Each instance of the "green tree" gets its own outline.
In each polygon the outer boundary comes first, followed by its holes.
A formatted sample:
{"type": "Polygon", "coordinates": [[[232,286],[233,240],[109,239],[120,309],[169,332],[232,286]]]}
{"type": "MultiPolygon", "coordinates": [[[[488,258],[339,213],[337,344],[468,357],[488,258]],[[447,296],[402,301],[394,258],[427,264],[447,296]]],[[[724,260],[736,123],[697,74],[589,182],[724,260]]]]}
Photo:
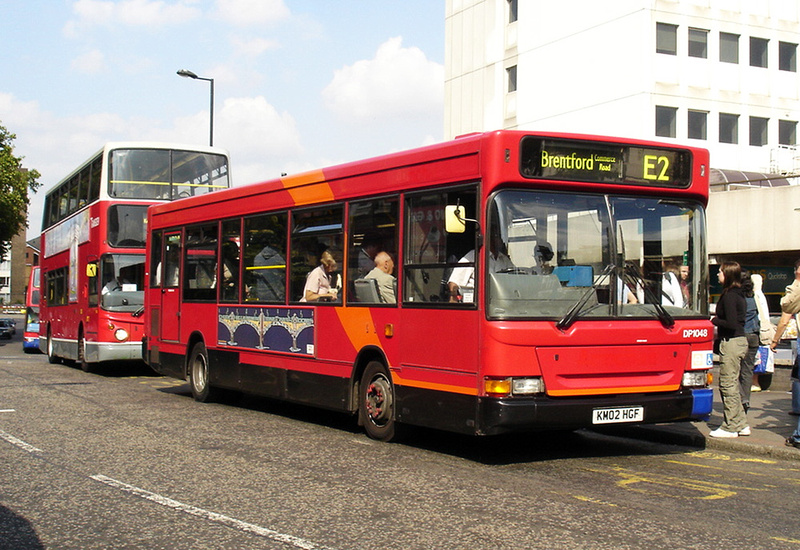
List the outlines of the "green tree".
{"type": "Polygon", "coordinates": [[[0,124],[0,262],[6,256],[11,239],[23,229],[27,227],[27,210],[30,202],[28,192],[35,192],[41,185],[38,181],[40,174],[35,170],[27,170],[22,167],[23,157],[14,156],[13,142],[17,137],[0,124]]]}

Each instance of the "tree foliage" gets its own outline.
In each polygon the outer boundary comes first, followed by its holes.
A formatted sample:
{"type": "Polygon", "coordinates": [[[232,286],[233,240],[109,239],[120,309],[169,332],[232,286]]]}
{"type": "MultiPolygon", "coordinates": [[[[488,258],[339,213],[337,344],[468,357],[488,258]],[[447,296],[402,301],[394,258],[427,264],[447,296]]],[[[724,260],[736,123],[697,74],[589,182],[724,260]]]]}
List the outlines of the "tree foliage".
{"type": "Polygon", "coordinates": [[[22,165],[23,157],[14,156],[13,142],[17,137],[0,124],[0,262],[6,256],[11,239],[27,226],[27,210],[30,202],[28,192],[35,192],[40,186],[38,180],[40,176],[38,171],[25,169],[22,165]]]}

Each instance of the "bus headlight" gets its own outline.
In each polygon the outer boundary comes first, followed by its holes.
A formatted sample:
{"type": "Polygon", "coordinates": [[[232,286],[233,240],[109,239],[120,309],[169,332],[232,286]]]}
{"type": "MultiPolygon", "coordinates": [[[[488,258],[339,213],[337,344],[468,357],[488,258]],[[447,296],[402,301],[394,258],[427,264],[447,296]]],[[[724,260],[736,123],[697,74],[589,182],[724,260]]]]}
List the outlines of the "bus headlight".
{"type": "Polygon", "coordinates": [[[114,333],[115,338],[119,341],[122,342],[127,340],[129,336],[128,332],[124,329],[120,328],[121,329],[117,329],[114,333]]]}
{"type": "Polygon", "coordinates": [[[514,378],[512,381],[512,393],[515,395],[530,395],[542,393],[545,391],[543,378],[514,378]]]}
{"type": "Polygon", "coordinates": [[[706,387],[708,380],[708,371],[704,370],[698,371],[688,371],[684,372],[682,382],[682,387],[706,387]]]}

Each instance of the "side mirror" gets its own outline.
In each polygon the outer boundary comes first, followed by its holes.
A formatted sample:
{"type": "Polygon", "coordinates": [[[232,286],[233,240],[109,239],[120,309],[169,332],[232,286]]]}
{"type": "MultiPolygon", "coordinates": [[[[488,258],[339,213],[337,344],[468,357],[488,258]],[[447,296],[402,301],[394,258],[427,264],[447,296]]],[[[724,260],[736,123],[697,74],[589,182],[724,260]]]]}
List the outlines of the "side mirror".
{"type": "Polygon", "coordinates": [[[460,205],[445,205],[445,231],[448,233],[464,233],[466,229],[465,207],[460,205]]]}
{"type": "Polygon", "coordinates": [[[86,265],[86,276],[90,278],[93,278],[97,276],[97,264],[93,263],[92,263],[86,265]]]}

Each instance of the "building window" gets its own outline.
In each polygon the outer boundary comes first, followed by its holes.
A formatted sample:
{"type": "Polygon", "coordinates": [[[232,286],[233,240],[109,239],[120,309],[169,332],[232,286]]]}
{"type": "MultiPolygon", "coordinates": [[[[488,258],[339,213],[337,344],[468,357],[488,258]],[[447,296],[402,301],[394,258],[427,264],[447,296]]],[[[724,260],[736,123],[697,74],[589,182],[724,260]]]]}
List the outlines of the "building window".
{"type": "Polygon", "coordinates": [[[656,136],[661,137],[676,138],[676,126],[677,108],[660,106],[656,106],[656,136]]]}
{"type": "Polygon", "coordinates": [[[509,9],[509,20],[508,18],[509,23],[515,23],[518,19],[518,0],[507,0],[509,9]]]}
{"type": "Polygon", "coordinates": [[[767,144],[767,133],[768,119],[759,117],[750,117],[750,146],[762,146],[767,144]]]}
{"type": "Polygon", "coordinates": [[[779,44],[779,70],[794,72],[797,72],[796,62],[797,44],[781,42],[779,44]]]}
{"type": "Polygon", "coordinates": [[[662,23],[657,23],[657,33],[656,37],[657,45],[657,53],[660,53],[672,55],[677,55],[677,25],[662,23]]]}
{"type": "Polygon", "coordinates": [[[719,118],[719,143],[738,144],[738,120],[739,116],[735,114],[720,113],[719,118]]]}
{"type": "Polygon", "coordinates": [[[721,32],[720,35],[720,61],[723,62],[739,64],[739,35],[721,32]]]}
{"type": "Polygon", "coordinates": [[[707,58],[707,39],[709,31],[702,29],[689,29],[689,33],[688,52],[690,57],[707,58]]]}
{"type": "Polygon", "coordinates": [[[796,145],[796,133],[797,121],[779,120],[779,145],[794,146],[796,145]]]}
{"type": "Polygon", "coordinates": [[[517,91],[517,67],[516,65],[506,69],[508,80],[508,91],[509,93],[517,91]]]}
{"type": "Polygon", "coordinates": [[[688,137],[692,139],[707,140],[707,113],[700,111],[690,111],[688,113],[688,137]]]}
{"type": "Polygon", "coordinates": [[[767,55],[768,51],[768,40],[766,39],[751,37],[750,40],[750,66],[756,67],[767,68],[768,66],[768,59],[767,55]]]}

